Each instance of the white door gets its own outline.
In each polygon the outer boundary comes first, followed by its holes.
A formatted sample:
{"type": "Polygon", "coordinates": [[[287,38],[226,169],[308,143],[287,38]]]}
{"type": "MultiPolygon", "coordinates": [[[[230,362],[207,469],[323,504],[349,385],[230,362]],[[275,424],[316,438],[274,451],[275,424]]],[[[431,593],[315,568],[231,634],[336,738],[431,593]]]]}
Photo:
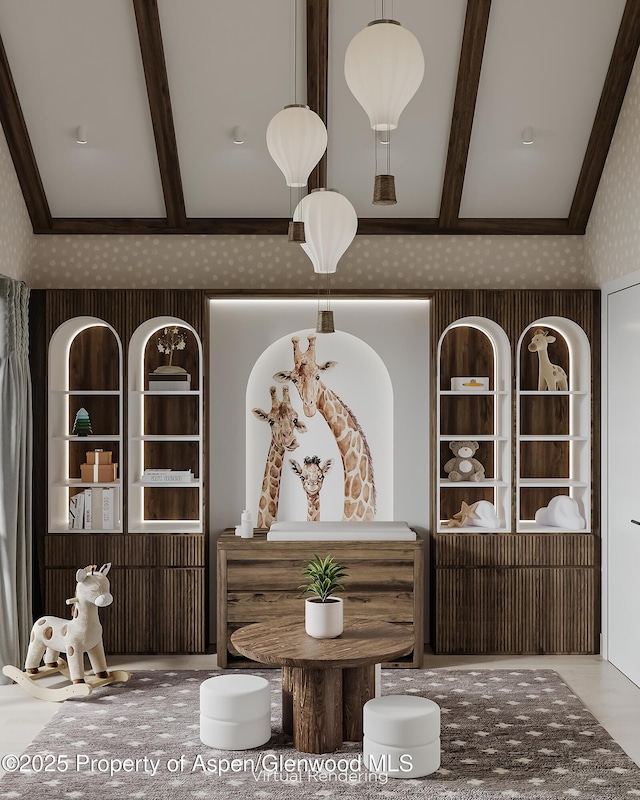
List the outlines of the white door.
{"type": "Polygon", "coordinates": [[[634,683],[640,686],[640,525],[632,523],[633,519],[640,523],[640,284],[608,295],[607,319],[608,406],[607,410],[608,450],[607,509],[608,534],[607,561],[608,608],[607,619],[609,660],[634,683]]]}

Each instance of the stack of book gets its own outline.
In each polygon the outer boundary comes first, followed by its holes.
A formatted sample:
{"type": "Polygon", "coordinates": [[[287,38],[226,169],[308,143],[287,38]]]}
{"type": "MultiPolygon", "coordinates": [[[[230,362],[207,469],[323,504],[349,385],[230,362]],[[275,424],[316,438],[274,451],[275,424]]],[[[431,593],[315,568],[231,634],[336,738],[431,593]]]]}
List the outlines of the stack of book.
{"type": "Polygon", "coordinates": [[[69,528],[76,530],[113,530],[116,525],[116,497],[114,488],[106,487],[95,487],[86,489],[70,497],[69,508],[69,528]]]}
{"type": "Polygon", "coordinates": [[[146,484],[157,483],[173,483],[190,483],[194,481],[194,476],[192,470],[153,469],[145,469],[142,476],[142,482],[146,484]]]}

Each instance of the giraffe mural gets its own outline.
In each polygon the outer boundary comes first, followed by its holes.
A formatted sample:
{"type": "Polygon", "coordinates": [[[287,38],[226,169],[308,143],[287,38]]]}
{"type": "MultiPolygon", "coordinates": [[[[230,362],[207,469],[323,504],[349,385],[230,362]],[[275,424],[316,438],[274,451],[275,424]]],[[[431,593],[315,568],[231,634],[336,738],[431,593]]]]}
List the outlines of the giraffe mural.
{"type": "Polygon", "coordinates": [[[283,383],[290,381],[295,385],[302,401],[305,416],[313,417],[318,410],[329,426],[335,438],[342,460],[344,472],[344,502],[343,519],[349,521],[373,520],[375,516],[376,504],[376,493],[371,453],[365,436],[354,414],[338,396],[321,381],[321,374],[333,368],[337,362],[331,360],[319,365],[316,361],[315,348],[316,336],[308,336],[308,348],[304,352],[300,350],[298,337],[292,337],[294,364],[293,370],[275,373],[274,379],[283,383]]]}
{"type": "Polygon", "coordinates": [[[269,528],[277,516],[284,451],[294,451],[299,445],[296,436],[297,432],[306,432],[306,425],[298,419],[298,414],[290,403],[289,387],[284,387],[282,401],[278,401],[276,387],[270,388],[271,408],[269,412],[253,407],[252,412],[256,418],[269,424],[271,432],[271,440],[267,455],[260,497],[258,505],[257,528],[269,528]]]}
{"type": "Polygon", "coordinates": [[[317,455],[304,457],[304,464],[301,466],[295,459],[289,459],[290,464],[294,473],[300,478],[304,490],[307,496],[307,502],[308,506],[307,515],[307,521],[320,521],[320,493],[326,475],[330,469],[332,464],[332,459],[327,459],[323,464],[317,455]]]}

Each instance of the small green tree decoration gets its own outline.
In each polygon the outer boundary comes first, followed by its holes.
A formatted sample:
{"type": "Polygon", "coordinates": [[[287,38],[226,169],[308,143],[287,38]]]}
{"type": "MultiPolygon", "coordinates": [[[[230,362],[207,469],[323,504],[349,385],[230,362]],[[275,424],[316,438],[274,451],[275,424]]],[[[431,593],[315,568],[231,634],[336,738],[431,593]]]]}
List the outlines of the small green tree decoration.
{"type": "Polygon", "coordinates": [[[323,559],[314,553],[314,559],[308,562],[303,573],[309,580],[298,588],[317,596],[317,602],[326,603],[330,601],[330,596],[337,591],[344,591],[344,587],[340,582],[341,578],[348,577],[347,567],[334,561],[332,556],[328,555],[323,559]]]}
{"type": "Polygon", "coordinates": [[[177,350],[184,350],[186,346],[187,332],[178,328],[176,325],[171,327],[165,327],[162,334],[158,339],[157,348],[159,352],[169,356],[169,360],[168,365],[159,367],[154,372],[165,372],[170,373],[187,372],[184,368],[172,365],[173,353],[177,350]]]}
{"type": "Polygon", "coordinates": [[[86,409],[81,407],[76,414],[72,432],[73,435],[82,436],[87,436],[93,433],[89,415],[86,409]]]}

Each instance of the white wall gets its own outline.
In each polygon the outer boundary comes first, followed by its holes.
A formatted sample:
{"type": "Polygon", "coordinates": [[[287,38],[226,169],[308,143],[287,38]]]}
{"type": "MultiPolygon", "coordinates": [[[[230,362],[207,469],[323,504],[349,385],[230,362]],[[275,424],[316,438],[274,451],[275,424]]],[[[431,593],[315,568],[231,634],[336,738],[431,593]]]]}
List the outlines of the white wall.
{"type": "MultiPolygon", "coordinates": [[[[307,329],[316,322],[317,300],[265,299],[211,300],[210,327],[210,345],[209,526],[212,542],[211,563],[215,563],[215,540],[223,529],[239,522],[240,512],[245,506],[246,415],[251,413],[246,400],[247,383],[253,366],[268,345],[293,331],[307,329]]],[[[429,395],[429,317],[427,300],[367,300],[332,300],[336,327],[363,340],[381,357],[389,373],[394,392],[393,415],[394,438],[393,503],[395,519],[406,521],[425,536],[429,524],[430,465],[429,450],[430,428],[429,395]]],[[[215,609],[215,591],[212,586],[211,605],[215,609]]],[[[326,383],[331,386],[331,376],[328,372],[326,383]]],[[[428,579],[424,595],[429,596],[428,579]]],[[[292,388],[292,398],[296,400],[296,391],[292,388]]]]}

